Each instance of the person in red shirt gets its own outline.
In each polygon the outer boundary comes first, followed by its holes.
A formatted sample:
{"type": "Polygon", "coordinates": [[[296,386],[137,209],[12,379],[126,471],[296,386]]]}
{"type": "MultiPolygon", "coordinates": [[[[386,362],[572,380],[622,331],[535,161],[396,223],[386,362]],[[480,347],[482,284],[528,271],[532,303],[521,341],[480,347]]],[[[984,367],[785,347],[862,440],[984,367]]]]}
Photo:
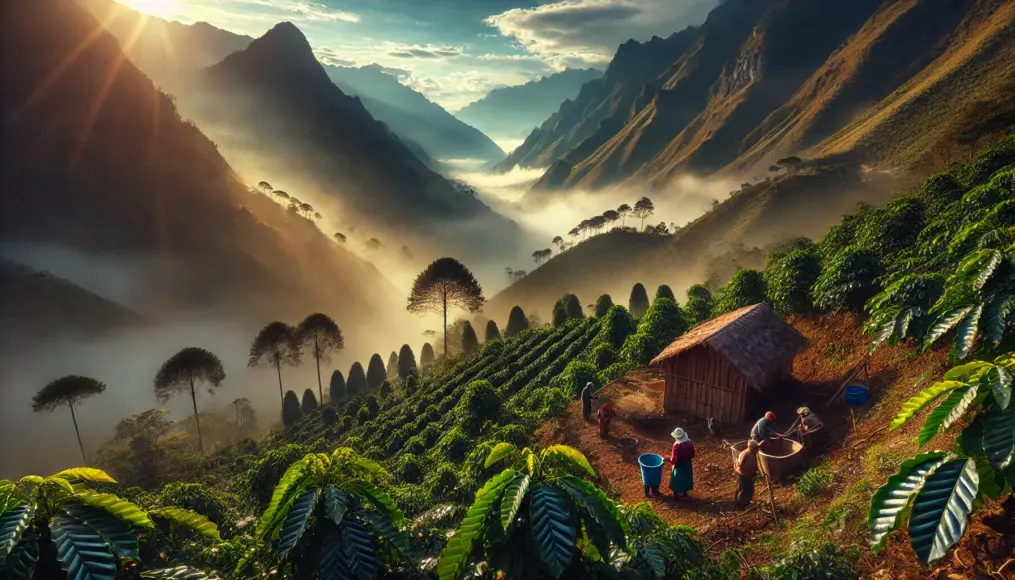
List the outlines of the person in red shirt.
{"type": "Polygon", "coordinates": [[[675,497],[687,496],[689,491],[693,489],[693,477],[692,462],[695,453],[693,444],[684,430],[678,427],[671,434],[675,441],[671,451],[671,457],[664,460],[673,465],[669,486],[675,497]]]}
{"type": "Polygon", "coordinates": [[[608,434],[609,424],[614,417],[615,413],[611,404],[607,403],[597,411],[599,431],[599,436],[602,438],[606,438],[608,434]]]}

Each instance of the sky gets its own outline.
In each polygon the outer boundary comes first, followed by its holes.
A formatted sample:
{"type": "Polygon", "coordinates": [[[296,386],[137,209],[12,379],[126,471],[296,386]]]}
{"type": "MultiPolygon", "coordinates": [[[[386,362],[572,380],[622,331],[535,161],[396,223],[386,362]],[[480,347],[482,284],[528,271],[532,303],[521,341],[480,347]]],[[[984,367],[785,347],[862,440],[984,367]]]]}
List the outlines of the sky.
{"type": "Polygon", "coordinates": [[[321,62],[342,66],[381,64],[404,83],[453,112],[484,96],[494,88],[521,84],[570,67],[604,69],[619,45],[631,38],[644,42],[654,35],[665,37],[689,25],[700,24],[718,0],[565,0],[553,2],[528,0],[118,0],[140,11],[187,23],[202,21],[241,34],[258,37],[278,22],[291,21],[305,33],[321,62]]]}

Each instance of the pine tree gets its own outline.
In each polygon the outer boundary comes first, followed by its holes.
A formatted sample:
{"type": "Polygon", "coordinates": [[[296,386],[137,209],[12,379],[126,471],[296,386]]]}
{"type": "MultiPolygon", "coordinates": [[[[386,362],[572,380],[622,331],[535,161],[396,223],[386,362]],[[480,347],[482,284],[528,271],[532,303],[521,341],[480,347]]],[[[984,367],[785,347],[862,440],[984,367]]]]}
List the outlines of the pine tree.
{"type": "Polygon", "coordinates": [[[318,407],[318,402],[314,392],[310,389],[306,389],[303,395],[301,405],[301,411],[304,416],[309,415],[315,411],[318,407]]]}
{"type": "Polygon", "coordinates": [[[513,338],[523,331],[529,328],[529,323],[524,312],[521,307],[516,305],[510,312],[507,327],[504,335],[509,338],[513,338]]]}
{"type": "Polygon", "coordinates": [[[414,354],[411,348],[408,344],[403,344],[397,357],[396,368],[397,375],[403,382],[407,380],[409,376],[417,374],[418,370],[414,354]]]}
{"type": "Polygon", "coordinates": [[[467,356],[471,355],[478,351],[479,347],[478,338],[470,322],[466,321],[463,326],[462,341],[462,347],[463,353],[467,356]]]}
{"type": "Polygon", "coordinates": [[[386,376],[388,380],[391,380],[398,376],[398,355],[396,352],[392,351],[389,356],[386,368],[386,376]]]}
{"type": "Polygon", "coordinates": [[[346,392],[348,396],[355,396],[364,393],[367,389],[367,380],[365,372],[361,363],[355,362],[350,369],[346,385],[346,392]]]}
{"type": "Polygon", "coordinates": [[[420,363],[422,370],[425,370],[433,364],[435,360],[435,356],[432,345],[428,342],[424,344],[421,350],[421,354],[420,363]]]}
{"type": "Polygon", "coordinates": [[[500,332],[498,327],[495,321],[491,319],[487,322],[485,330],[485,338],[484,342],[488,342],[492,340],[500,338],[500,332]]]}
{"type": "Polygon", "coordinates": [[[283,399],[282,414],[283,424],[287,427],[291,427],[302,418],[302,411],[299,398],[294,391],[290,390],[285,392],[283,399]]]}
{"type": "Polygon", "coordinates": [[[650,305],[645,287],[640,283],[636,283],[633,287],[629,299],[629,310],[634,317],[641,317],[647,311],[650,305]]]}
{"type": "Polygon", "coordinates": [[[373,391],[379,388],[381,384],[386,379],[387,375],[386,369],[383,360],[380,355],[375,353],[370,359],[367,368],[367,386],[369,390],[373,391]]]}
{"type": "Polygon", "coordinates": [[[331,406],[336,406],[338,402],[346,396],[346,384],[345,379],[340,371],[334,370],[331,377],[329,385],[329,402],[331,406]]]}

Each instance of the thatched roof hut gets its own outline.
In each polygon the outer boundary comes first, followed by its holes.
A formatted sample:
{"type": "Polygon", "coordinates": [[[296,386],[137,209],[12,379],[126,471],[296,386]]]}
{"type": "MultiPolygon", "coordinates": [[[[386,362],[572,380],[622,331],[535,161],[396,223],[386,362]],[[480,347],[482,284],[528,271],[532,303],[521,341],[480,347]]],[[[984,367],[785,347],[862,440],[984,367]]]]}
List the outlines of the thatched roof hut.
{"type": "Polygon", "coordinates": [[[747,419],[759,394],[774,390],[791,375],[793,359],[806,346],[806,339],[794,328],[779,317],[767,303],[762,303],[742,308],[701,324],[676,339],[651,361],[651,365],[660,367],[665,375],[664,408],[668,411],[678,411],[702,417],[712,417],[723,423],[740,423],[747,419]]]}

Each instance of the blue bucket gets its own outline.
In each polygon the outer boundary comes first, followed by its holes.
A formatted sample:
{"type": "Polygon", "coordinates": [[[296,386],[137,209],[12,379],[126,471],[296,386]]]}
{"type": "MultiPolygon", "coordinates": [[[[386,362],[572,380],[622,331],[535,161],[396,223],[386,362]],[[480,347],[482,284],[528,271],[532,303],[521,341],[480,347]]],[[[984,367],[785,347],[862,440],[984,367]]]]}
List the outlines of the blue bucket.
{"type": "Polygon", "coordinates": [[[640,466],[642,479],[645,486],[655,487],[661,484],[663,463],[664,463],[663,457],[657,454],[647,453],[639,456],[638,461],[640,466]]]}
{"type": "Polygon", "coordinates": [[[845,388],[845,399],[848,405],[853,406],[861,406],[867,403],[869,399],[869,390],[866,386],[860,385],[853,385],[845,388]]]}

